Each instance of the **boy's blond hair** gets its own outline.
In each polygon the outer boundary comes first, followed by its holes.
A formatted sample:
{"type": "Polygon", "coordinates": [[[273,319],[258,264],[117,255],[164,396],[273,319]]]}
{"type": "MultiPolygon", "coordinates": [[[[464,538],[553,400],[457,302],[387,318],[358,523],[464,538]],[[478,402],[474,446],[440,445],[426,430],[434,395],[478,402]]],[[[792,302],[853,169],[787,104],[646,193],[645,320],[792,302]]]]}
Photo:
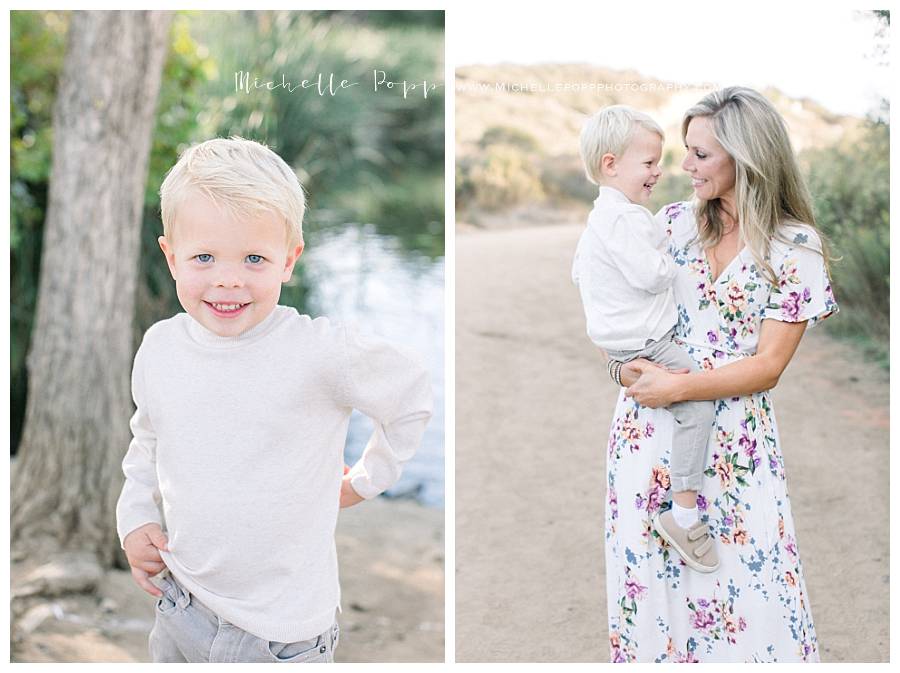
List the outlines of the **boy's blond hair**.
{"type": "Polygon", "coordinates": [[[305,210],[305,195],[297,176],[281,157],[263,144],[233,135],[230,139],[216,138],[192,146],[183,152],[177,162],[168,172],[160,188],[162,222],[166,238],[171,240],[175,227],[177,209],[188,195],[199,192],[237,219],[246,219],[267,211],[284,218],[288,248],[303,243],[302,222],[305,210]]]}
{"type": "Polygon", "coordinates": [[[620,157],[631,140],[636,126],[641,126],[648,130],[657,134],[664,140],[664,133],[661,127],[649,116],[626,105],[613,105],[602,109],[590,117],[583,126],[580,137],[580,152],[586,175],[591,182],[598,185],[602,184],[602,175],[600,165],[602,157],[608,153],[620,157]]]}

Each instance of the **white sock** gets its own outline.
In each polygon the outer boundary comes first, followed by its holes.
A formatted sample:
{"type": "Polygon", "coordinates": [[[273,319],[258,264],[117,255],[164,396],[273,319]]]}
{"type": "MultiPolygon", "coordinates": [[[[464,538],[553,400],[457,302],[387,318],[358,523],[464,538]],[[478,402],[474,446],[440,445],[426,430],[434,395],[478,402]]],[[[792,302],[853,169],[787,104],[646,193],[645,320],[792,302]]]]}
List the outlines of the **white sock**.
{"type": "Polygon", "coordinates": [[[673,516],[677,524],[682,528],[688,528],[696,523],[699,519],[698,507],[690,508],[686,508],[681,506],[673,501],[673,516]]]}

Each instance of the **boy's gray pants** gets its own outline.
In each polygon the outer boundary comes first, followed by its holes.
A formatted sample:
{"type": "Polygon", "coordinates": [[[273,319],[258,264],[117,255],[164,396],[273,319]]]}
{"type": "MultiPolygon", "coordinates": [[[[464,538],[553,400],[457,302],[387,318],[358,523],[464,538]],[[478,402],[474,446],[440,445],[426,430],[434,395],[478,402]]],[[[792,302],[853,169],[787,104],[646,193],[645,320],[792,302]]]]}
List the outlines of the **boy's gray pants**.
{"type": "MultiPolygon", "coordinates": [[[[667,407],[675,418],[670,463],[670,479],[672,491],[677,492],[689,490],[700,491],[709,437],[715,417],[715,403],[710,400],[676,402],[667,407]]],[[[669,368],[687,368],[693,371],[699,370],[697,365],[689,355],[672,341],[674,327],[656,342],[649,338],[642,349],[625,351],[607,350],[609,358],[626,363],[640,357],[669,368]]]]}
{"type": "Polygon", "coordinates": [[[154,625],[149,635],[149,651],[152,662],[204,663],[208,662],[273,663],[331,663],[339,638],[339,628],[336,622],[322,634],[309,640],[290,643],[267,641],[247,632],[219,617],[185,588],[166,567],[157,577],[163,596],[157,600],[154,625]]]}

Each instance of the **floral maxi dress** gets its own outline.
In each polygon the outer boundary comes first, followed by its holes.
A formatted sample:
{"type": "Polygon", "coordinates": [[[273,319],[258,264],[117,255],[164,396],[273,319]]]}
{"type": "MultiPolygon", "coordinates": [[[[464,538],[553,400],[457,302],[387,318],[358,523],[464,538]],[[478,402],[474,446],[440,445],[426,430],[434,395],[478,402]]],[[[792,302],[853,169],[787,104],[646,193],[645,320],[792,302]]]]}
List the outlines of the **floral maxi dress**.
{"type": "MultiPolygon", "coordinates": [[[[778,433],[769,392],[716,400],[716,422],[709,439],[702,488],[697,498],[700,517],[710,526],[721,564],[715,573],[701,574],[687,567],[649,525],[653,512],[670,507],[669,472],[673,420],[668,410],[643,407],[621,391],[610,430],[607,466],[608,487],[605,520],[607,592],[611,662],[760,662],[819,661],[817,642],[796,539],[778,433]]],[[[780,283],[774,288],[760,271],[745,247],[714,282],[704,252],[696,240],[697,226],[692,207],[686,202],[664,207],[656,217],[669,234],[669,251],[679,268],[673,286],[679,317],[675,339],[703,369],[713,369],[755,354],[762,319],[796,322],[807,320],[807,329],[837,310],[815,230],[802,225],[789,225],[783,230],[792,244],[773,241],[769,261],[780,283]]]]}

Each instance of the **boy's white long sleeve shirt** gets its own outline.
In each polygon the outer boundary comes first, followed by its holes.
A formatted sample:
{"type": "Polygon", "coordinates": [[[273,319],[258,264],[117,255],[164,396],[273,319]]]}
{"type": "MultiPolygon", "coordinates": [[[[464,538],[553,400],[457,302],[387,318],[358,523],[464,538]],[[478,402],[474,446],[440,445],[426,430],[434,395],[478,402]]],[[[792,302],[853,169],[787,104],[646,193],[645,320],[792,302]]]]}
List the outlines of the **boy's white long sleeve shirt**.
{"type": "Polygon", "coordinates": [[[429,374],[417,356],[379,340],[367,339],[324,318],[312,319],[289,307],[277,306],[259,325],[236,337],[220,337],[183,312],[150,327],[133,361],[132,392],[137,409],[131,421],[133,437],[122,465],[126,480],[117,505],[117,526],[120,542],[137,527],[154,521],[167,530],[169,551],[159,552],[167,567],[184,586],[221,618],[261,638],[281,642],[303,641],[322,633],[333,623],[340,599],[335,541],[344,449],[352,408],[372,417],[376,428],[359,461],[350,470],[352,487],[364,498],[371,498],[393,485],[417,448],[433,409],[429,374]]]}
{"type": "Polygon", "coordinates": [[[645,207],[632,203],[621,191],[601,185],[586,227],[578,242],[572,268],[572,280],[579,288],[585,312],[588,336],[599,347],[611,350],[634,350],[644,348],[648,339],[657,340],[677,323],[677,314],[672,287],[676,272],[675,262],[668,252],[665,232],[645,207]]]}

